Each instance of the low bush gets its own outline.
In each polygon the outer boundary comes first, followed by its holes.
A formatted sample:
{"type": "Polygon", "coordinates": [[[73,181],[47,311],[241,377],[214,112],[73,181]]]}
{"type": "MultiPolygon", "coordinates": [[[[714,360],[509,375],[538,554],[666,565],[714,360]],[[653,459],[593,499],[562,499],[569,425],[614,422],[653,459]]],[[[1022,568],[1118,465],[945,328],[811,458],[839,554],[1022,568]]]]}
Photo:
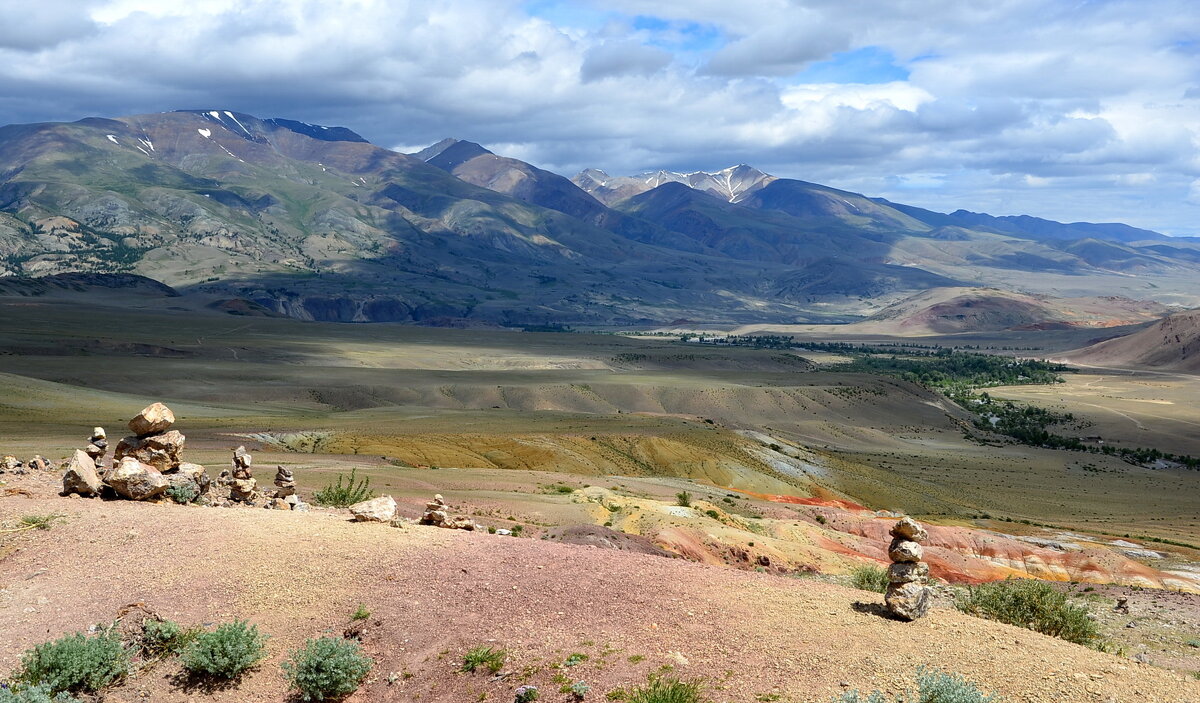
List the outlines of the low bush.
{"type": "Polygon", "coordinates": [[[179,653],[196,639],[202,631],[198,628],[185,629],[173,621],[165,620],[148,619],[144,621],[141,642],[142,649],[149,655],[156,656],[179,653]]]}
{"type": "Polygon", "coordinates": [[[1087,607],[1069,602],[1068,596],[1045,582],[1032,579],[1010,579],[1003,581],[987,583],[968,588],[967,593],[956,600],[956,607],[962,612],[1030,629],[1075,643],[1098,648],[1104,645],[1104,639],[1096,623],[1092,620],[1087,607]]]}
{"type": "Polygon", "coordinates": [[[690,493],[686,491],[682,491],[676,494],[677,505],[684,507],[691,507],[691,501],[692,497],[690,493]]]}
{"type": "Polygon", "coordinates": [[[889,580],[887,569],[873,565],[860,565],[850,570],[850,579],[852,587],[862,590],[882,593],[886,591],[889,580]]]}
{"type": "MultiPolygon", "coordinates": [[[[919,669],[917,677],[918,692],[914,698],[910,693],[898,694],[893,700],[897,703],[1000,703],[1000,699],[990,695],[986,695],[971,682],[955,674],[919,669]]],[[[888,703],[887,698],[878,689],[864,696],[856,690],[845,693],[834,699],[834,703],[888,703]]]]}
{"type": "Polygon", "coordinates": [[[371,611],[366,608],[365,604],[359,604],[356,610],[351,616],[353,621],[367,620],[370,617],[371,611]]]}
{"type": "Polygon", "coordinates": [[[323,488],[313,494],[313,503],[322,506],[343,508],[375,497],[375,493],[370,488],[370,480],[368,476],[356,482],[356,469],[352,469],[349,476],[339,473],[336,482],[328,484],[323,488]]]}
{"type": "Polygon", "coordinates": [[[655,677],[644,687],[635,688],[628,693],[627,703],[701,703],[702,687],[700,683],[695,681],[683,681],[679,679],[655,677]]]}
{"type": "Polygon", "coordinates": [[[495,674],[503,667],[507,654],[505,650],[484,646],[477,646],[467,652],[464,656],[461,671],[471,673],[481,666],[486,667],[490,673],[495,674]]]}
{"type": "Polygon", "coordinates": [[[538,689],[534,686],[524,685],[517,688],[515,692],[514,703],[531,703],[539,699],[540,695],[538,689]]]}
{"type": "Polygon", "coordinates": [[[323,637],[308,640],[303,648],[292,653],[291,658],[281,666],[292,688],[298,691],[303,701],[321,701],[339,698],[355,691],[369,672],[373,663],[372,659],[362,654],[358,643],[334,637],[323,637]]]}
{"type": "Polygon", "coordinates": [[[0,703],[78,703],[78,699],[64,692],[52,693],[48,685],[42,685],[23,687],[19,686],[12,688],[0,683],[0,703]]]}
{"type": "Polygon", "coordinates": [[[182,505],[194,502],[199,496],[199,491],[198,487],[190,483],[185,483],[169,486],[166,490],[164,494],[174,502],[182,505]]]}
{"type": "Polygon", "coordinates": [[[190,673],[223,678],[234,678],[259,662],[264,656],[266,636],[259,633],[257,626],[250,625],[245,621],[236,621],[219,626],[215,631],[201,633],[182,652],[181,663],[190,673]]]}
{"type": "Polygon", "coordinates": [[[36,646],[25,653],[17,678],[21,683],[33,687],[43,686],[51,693],[69,692],[92,692],[100,690],[123,677],[129,671],[129,655],[115,631],[110,629],[93,636],[88,636],[78,633],[36,646]]]}

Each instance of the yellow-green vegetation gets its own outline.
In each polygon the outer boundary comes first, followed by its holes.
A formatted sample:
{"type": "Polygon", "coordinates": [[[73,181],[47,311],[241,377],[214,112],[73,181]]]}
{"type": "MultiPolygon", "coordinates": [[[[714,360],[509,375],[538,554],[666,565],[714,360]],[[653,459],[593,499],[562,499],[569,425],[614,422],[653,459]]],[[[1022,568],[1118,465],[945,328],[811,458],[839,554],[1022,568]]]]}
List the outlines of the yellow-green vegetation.
{"type": "Polygon", "coordinates": [[[1071,602],[1067,595],[1047,582],[1030,579],[1010,579],[970,587],[956,601],[956,607],[962,612],[1033,630],[1079,644],[1099,648],[1104,645],[1105,639],[1096,622],[1092,619],[1086,606],[1071,602]]]}
{"type": "Polygon", "coordinates": [[[473,648],[464,655],[460,671],[468,673],[472,673],[481,667],[486,669],[493,674],[499,672],[505,663],[507,656],[506,650],[489,646],[480,645],[473,648]]]}
{"type": "Polygon", "coordinates": [[[888,574],[887,569],[874,565],[867,564],[854,567],[849,571],[850,584],[857,589],[881,593],[885,592],[888,584],[888,574]]]}

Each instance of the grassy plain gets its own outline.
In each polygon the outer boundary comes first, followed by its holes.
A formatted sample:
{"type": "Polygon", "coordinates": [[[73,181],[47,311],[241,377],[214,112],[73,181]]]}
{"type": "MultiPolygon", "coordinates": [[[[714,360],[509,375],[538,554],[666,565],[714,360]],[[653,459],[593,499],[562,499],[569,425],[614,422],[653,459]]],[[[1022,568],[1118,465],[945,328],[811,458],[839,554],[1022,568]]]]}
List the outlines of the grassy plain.
{"type": "MultiPolygon", "coordinates": [[[[0,452],[58,457],[81,445],[92,425],[104,425],[115,436],[130,414],[155,399],[172,404],[189,439],[189,457],[219,466],[238,442],[268,450],[263,460],[301,464],[301,483],[315,487],[334,471],[361,465],[377,479],[428,493],[449,479],[430,467],[479,470],[462,480],[486,493],[504,470],[521,476],[519,493],[537,492],[539,472],[602,485],[606,476],[630,477],[645,482],[640,490],[669,496],[686,485],[768,494],[849,498],[872,507],[961,520],[986,515],[1200,542],[1200,472],[1133,467],[1116,458],[968,440],[963,432],[971,416],[936,393],[890,377],[839,372],[835,364],[815,366],[796,355],[776,350],[699,347],[664,338],[432,329],[394,325],[339,325],[199,312],[172,298],[112,308],[75,302],[0,298],[0,452]]],[[[1061,386],[1004,388],[995,394],[1039,402],[1047,398],[1094,422],[1105,439],[1200,454],[1193,446],[1199,415],[1192,377],[1124,376],[1086,370],[1061,386]]],[[[1063,349],[1078,340],[1050,332],[1045,345],[1063,349]]]]}

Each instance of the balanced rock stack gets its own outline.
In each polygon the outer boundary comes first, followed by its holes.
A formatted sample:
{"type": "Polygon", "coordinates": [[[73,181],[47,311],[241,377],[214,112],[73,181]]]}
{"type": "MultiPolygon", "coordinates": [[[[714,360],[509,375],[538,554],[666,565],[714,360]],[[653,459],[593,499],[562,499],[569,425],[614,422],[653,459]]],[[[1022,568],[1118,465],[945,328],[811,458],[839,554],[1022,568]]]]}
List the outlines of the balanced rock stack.
{"type": "Polygon", "coordinates": [[[426,509],[420,520],[420,524],[452,529],[474,530],[476,526],[474,522],[465,516],[451,517],[448,512],[448,507],[442,495],[436,494],[431,502],[427,503],[426,509]]]}
{"type": "Polygon", "coordinates": [[[292,471],[282,466],[277,466],[277,471],[273,482],[277,489],[272,498],[263,507],[273,509],[307,511],[309,506],[302,501],[296,489],[297,485],[292,471]]]}
{"type": "Polygon", "coordinates": [[[924,616],[929,609],[930,595],[928,586],[929,566],[922,561],[923,551],[920,543],[929,537],[926,530],[917,522],[905,516],[889,531],[893,539],[887,551],[892,563],[888,569],[889,585],[885,594],[885,603],[889,612],[901,619],[911,621],[924,616]]]}
{"type": "Polygon", "coordinates": [[[88,444],[83,451],[90,457],[97,466],[101,465],[104,457],[107,452],[108,445],[105,430],[101,427],[94,427],[88,444]]]}
{"type": "Polygon", "coordinates": [[[229,483],[230,493],[230,499],[234,501],[252,504],[260,497],[256,489],[257,483],[251,472],[252,460],[252,455],[248,453],[244,446],[238,446],[235,450],[231,462],[232,468],[231,479],[229,483]]]}
{"type": "Polygon", "coordinates": [[[133,435],[121,439],[114,451],[114,466],[104,476],[103,481],[120,496],[134,500],[148,500],[163,495],[170,485],[163,473],[178,470],[181,461],[180,454],[187,439],[179,431],[169,429],[175,420],[173,413],[166,405],[156,402],[145,408],[128,422],[128,426],[133,435]]]}

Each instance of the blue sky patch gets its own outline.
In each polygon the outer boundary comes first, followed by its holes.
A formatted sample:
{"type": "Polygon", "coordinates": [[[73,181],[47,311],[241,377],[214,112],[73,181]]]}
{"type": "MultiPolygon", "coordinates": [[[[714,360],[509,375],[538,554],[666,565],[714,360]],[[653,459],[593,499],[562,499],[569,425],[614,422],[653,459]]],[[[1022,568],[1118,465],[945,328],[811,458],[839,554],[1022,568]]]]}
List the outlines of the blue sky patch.
{"type": "Polygon", "coordinates": [[[831,59],[813,64],[794,76],[788,83],[850,83],[875,84],[906,80],[909,76],[909,71],[896,63],[894,55],[888,50],[875,46],[868,46],[849,51],[835,53],[831,59]]]}

